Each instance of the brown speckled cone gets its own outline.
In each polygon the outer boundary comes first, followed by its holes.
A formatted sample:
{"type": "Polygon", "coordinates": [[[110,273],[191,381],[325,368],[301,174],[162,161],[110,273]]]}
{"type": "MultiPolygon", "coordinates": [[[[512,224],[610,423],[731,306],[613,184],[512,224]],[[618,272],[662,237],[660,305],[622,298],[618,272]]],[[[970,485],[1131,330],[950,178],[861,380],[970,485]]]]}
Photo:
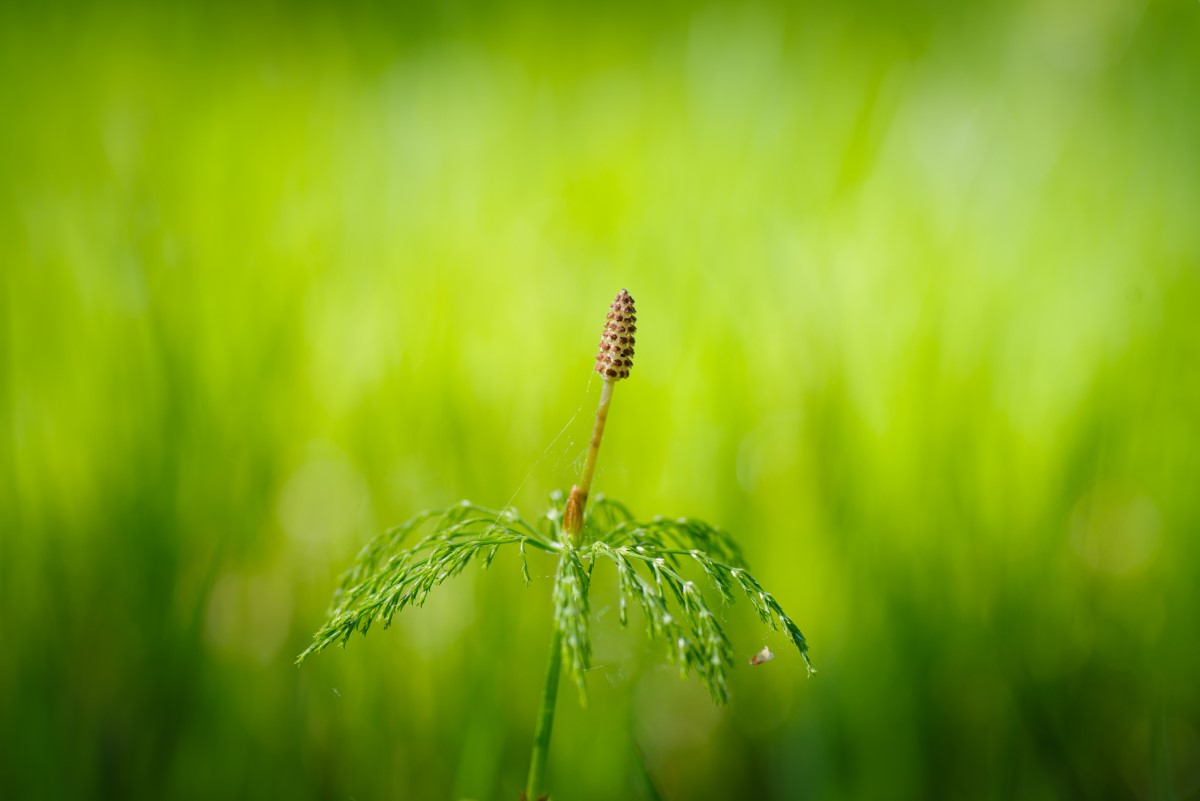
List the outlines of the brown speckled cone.
{"type": "Polygon", "coordinates": [[[599,346],[595,370],[609,380],[618,380],[629,376],[634,352],[636,321],[633,297],[623,288],[616,296],[611,306],[599,346]]]}

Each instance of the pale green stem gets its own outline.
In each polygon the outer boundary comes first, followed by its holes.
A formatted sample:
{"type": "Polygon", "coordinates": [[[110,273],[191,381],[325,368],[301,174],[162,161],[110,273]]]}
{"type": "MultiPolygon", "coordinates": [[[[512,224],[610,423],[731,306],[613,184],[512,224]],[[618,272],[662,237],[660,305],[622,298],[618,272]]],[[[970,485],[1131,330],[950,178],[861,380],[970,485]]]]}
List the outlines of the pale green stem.
{"type": "MultiPolygon", "coordinates": [[[[526,788],[526,801],[537,801],[542,792],[556,705],[561,663],[561,631],[556,625],[552,638],[526,788]]],[[[597,411],[592,435],[579,484],[572,488],[564,514],[563,531],[566,539],[565,548],[578,546],[582,529],[583,513],[590,487],[611,401],[614,381],[605,378],[597,411]]]]}
{"type": "Polygon", "coordinates": [[[605,426],[615,381],[605,379],[604,381],[589,448],[583,468],[579,485],[585,499],[590,490],[598,454],[605,426]]]}
{"type": "Polygon", "coordinates": [[[614,381],[606,378],[604,382],[590,442],[579,484],[572,486],[564,512],[562,529],[566,542],[574,546],[580,545],[583,526],[583,515],[589,492],[611,401],[614,381]]]}
{"type": "Polygon", "coordinates": [[[543,791],[549,747],[555,713],[562,656],[561,651],[561,632],[556,625],[552,638],[548,659],[545,680],[537,722],[526,788],[526,801],[537,801],[543,791]]]}

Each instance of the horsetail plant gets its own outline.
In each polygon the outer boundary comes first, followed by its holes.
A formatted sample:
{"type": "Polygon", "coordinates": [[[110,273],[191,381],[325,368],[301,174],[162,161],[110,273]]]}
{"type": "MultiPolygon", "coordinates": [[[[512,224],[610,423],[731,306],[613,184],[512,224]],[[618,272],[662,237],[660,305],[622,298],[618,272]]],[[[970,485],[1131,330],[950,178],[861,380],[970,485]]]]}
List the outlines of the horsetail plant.
{"type": "Polygon", "coordinates": [[[617,572],[619,624],[628,626],[630,606],[639,608],[648,638],[665,643],[667,659],[679,669],[682,677],[695,672],[718,705],[728,701],[727,673],[734,664],[732,648],[709,597],[689,575],[702,576],[723,605],[744,594],[764,625],[781,633],[796,646],[809,673],[813,672],[804,635],[769,592],[748,572],[739,548],[727,532],[698,520],[657,518],[640,523],[622,503],[600,496],[587,506],[594,470],[616,382],[629,377],[635,345],[636,318],[633,298],[622,288],[610,306],[594,367],[604,383],[580,480],[566,496],[554,492],[548,513],[536,524],[525,521],[512,506],[497,511],[465,501],[449,508],[424,511],[365,545],[335,591],[326,620],[296,664],[334,644],[344,645],[356,631],[365,634],[378,621],[385,629],[405,606],[422,606],[433,589],[463,571],[473,559],[487,569],[502,546],[516,546],[525,585],[531,584],[527,555],[531,549],[558,557],[552,592],[554,625],[524,799],[545,799],[545,774],[561,669],[564,661],[585,705],[587,699],[585,677],[591,663],[589,596],[591,574],[597,562],[610,562],[617,572]]]}

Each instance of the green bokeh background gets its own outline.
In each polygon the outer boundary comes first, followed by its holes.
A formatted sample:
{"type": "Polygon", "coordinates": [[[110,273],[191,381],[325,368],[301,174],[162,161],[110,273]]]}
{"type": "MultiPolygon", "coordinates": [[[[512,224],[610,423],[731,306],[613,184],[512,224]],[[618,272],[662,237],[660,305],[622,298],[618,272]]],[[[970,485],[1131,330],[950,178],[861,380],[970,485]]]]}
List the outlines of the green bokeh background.
{"type": "Polygon", "coordinates": [[[682,682],[638,632],[615,629],[610,582],[595,584],[596,658],[589,709],[563,690],[548,779],[556,799],[647,798],[634,751],[667,799],[1189,798],[1200,782],[1200,3],[1018,1],[1014,3],[368,5],[86,4],[0,9],[0,797],[15,798],[515,799],[524,780],[549,628],[550,563],[535,562],[527,590],[511,557],[457,579],[383,631],[295,667],[339,574],[365,539],[421,509],[467,499],[539,515],[547,492],[573,482],[599,387],[588,371],[608,300],[623,285],[638,299],[640,339],[633,378],[618,387],[595,486],[642,514],[696,515],[735,532],[757,572],[808,634],[819,674],[807,681],[798,656],[736,606],[728,611],[734,647],[747,658],[766,643],[780,654],[770,665],[734,671],[731,705],[715,708],[698,682],[682,682]]]}

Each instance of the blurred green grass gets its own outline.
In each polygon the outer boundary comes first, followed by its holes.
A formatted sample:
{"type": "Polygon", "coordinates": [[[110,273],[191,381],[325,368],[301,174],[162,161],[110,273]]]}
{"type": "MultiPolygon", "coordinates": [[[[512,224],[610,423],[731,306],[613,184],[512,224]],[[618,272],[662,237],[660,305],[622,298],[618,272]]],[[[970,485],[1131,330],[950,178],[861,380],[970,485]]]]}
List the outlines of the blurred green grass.
{"type": "MultiPolygon", "coordinates": [[[[613,624],[598,586],[598,666],[589,710],[564,693],[550,767],[556,798],[637,798],[631,738],[667,798],[1187,798],[1200,788],[1198,442],[1200,109],[1194,102],[1200,5],[1044,2],[943,7],[921,2],[818,8],[749,4],[618,6],[483,5],[314,7],[85,5],[0,9],[0,633],[0,779],[5,797],[514,798],[523,780],[548,629],[548,580],[525,589],[512,562],[460,578],[394,628],[293,669],[339,572],[366,537],[422,508],[467,498],[536,513],[547,492],[572,483],[597,390],[588,369],[607,299],[627,285],[640,308],[638,368],[617,395],[596,486],[644,514],[696,515],[736,532],[759,573],[809,635],[820,675],[807,682],[794,654],[734,676],[732,705],[719,709],[613,624]]],[[[764,644],[737,606],[730,613],[735,645],[749,656],[764,644]]]]}

